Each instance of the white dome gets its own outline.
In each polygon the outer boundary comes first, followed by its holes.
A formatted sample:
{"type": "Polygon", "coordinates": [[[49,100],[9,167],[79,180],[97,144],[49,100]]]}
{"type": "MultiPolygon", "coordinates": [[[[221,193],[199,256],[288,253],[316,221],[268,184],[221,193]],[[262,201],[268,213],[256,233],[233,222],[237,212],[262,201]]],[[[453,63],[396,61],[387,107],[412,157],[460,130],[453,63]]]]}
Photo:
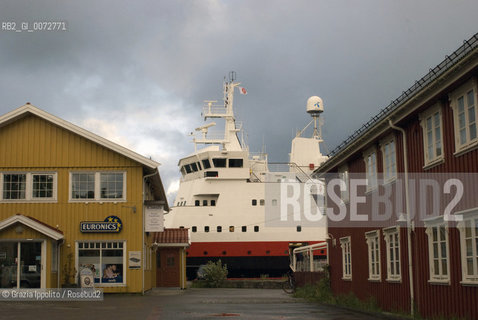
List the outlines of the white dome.
{"type": "Polygon", "coordinates": [[[323,102],[321,98],[317,96],[311,96],[307,101],[307,112],[311,114],[313,114],[322,113],[324,110],[323,102]]]}

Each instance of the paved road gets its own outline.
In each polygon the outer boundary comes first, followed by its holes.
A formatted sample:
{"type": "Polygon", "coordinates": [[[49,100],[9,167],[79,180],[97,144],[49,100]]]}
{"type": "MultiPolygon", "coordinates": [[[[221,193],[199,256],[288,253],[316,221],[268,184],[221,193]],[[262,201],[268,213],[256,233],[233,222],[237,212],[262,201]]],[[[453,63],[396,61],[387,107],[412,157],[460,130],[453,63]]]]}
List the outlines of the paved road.
{"type": "Polygon", "coordinates": [[[117,320],[128,319],[144,319],[148,320],[165,319],[218,319],[222,318],[233,319],[288,319],[361,320],[370,319],[369,316],[330,307],[307,303],[287,295],[282,290],[266,289],[193,289],[184,290],[160,289],[149,292],[146,296],[134,295],[106,295],[104,301],[100,302],[4,302],[0,303],[0,319],[29,319],[113,319],[117,320]]]}

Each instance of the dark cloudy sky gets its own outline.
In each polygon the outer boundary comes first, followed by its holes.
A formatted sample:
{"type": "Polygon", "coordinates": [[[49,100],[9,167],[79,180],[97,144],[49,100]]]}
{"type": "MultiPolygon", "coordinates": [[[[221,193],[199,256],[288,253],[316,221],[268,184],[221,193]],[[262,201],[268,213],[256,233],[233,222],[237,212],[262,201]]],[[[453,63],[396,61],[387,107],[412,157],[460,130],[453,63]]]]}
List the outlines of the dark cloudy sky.
{"type": "Polygon", "coordinates": [[[200,116],[203,99],[222,99],[222,78],[232,70],[236,71],[238,79],[248,90],[248,96],[235,95],[236,114],[243,121],[251,151],[260,151],[264,142],[271,161],[287,161],[294,132],[309,123],[304,104],[310,95],[320,95],[325,103],[324,138],[329,151],[411,85],[478,31],[478,0],[367,0],[357,1],[347,0],[285,1],[275,0],[117,1],[43,1],[1,0],[0,5],[0,22],[17,22],[52,21],[67,21],[67,31],[22,33],[0,30],[0,115],[9,112],[27,102],[161,162],[160,170],[166,189],[173,193],[179,178],[176,166],[179,158],[194,151],[187,134],[202,123],[200,116]]]}

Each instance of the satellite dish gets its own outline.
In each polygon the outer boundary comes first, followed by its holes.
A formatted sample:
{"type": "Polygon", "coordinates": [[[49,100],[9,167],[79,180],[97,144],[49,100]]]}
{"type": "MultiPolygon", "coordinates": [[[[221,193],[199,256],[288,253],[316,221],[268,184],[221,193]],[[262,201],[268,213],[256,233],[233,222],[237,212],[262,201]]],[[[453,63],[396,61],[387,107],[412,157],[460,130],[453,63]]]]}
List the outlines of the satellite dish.
{"type": "Polygon", "coordinates": [[[312,116],[317,115],[318,115],[323,112],[324,112],[324,108],[322,99],[320,97],[316,96],[311,96],[307,101],[307,113],[311,114],[312,116]]]}

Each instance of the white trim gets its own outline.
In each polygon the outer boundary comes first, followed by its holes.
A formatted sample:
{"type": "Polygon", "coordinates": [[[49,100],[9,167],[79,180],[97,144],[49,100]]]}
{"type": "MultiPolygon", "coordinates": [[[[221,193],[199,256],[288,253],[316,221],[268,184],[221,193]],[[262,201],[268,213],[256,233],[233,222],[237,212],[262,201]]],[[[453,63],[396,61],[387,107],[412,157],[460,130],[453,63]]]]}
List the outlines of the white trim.
{"type": "Polygon", "coordinates": [[[390,282],[397,282],[401,281],[402,272],[401,271],[402,266],[401,257],[401,248],[400,241],[401,243],[400,234],[400,226],[393,226],[382,229],[384,238],[386,245],[386,250],[387,272],[387,276],[386,280],[390,282]],[[398,248],[398,257],[394,251],[394,259],[393,263],[391,260],[390,253],[390,240],[388,236],[398,234],[397,241],[395,244],[394,249],[398,248]],[[391,268],[391,264],[398,262],[398,271],[396,265],[394,267],[394,271],[392,274],[391,268]]]}
{"type": "Polygon", "coordinates": [[[55,203],[58,201],[57,192],[57,186],[58,176],[57,172],[51,171],[0,171],[0,202],[7,203],[55,203]],[[25,199],[3,199],[4,174],[20,174],[25,175],[25,199]],[[36,197],[38,198],[33,197],[33,175],[53,175],[52,197],[46,198],[36,197]]]}
{"type": "Polygon", "coordinates": [[[476,238],[478,237],[478,233],[476,230],[476,224],[478,224],[478,212],[477,207],[473,209],[465,210],[462,214],[463,220],[457,223],[457,227],[459,231],[460,235],[461,264],[462,266],[462,280],[460,283],[464,285],[478,285],[478,246],[476,242],[476,238]],[[470,232],[472,248],[472,260],[473,274],[468,276],[467,271],[467,258],[465,238],[466,234],[465,226],[467,221],[471,221],[474,225],[471,225],[470,232]]]}
{"type": "Polygon", "coordinates": [[[427,169],[433,166],[444,162],[444,157],[445,151],[443,131],[443,124],[442,103],[438,102],[419,115],[420,126],[422,127],[423,146],[424,160],[424,169],[427,169]],[[431,117],[432,126],[431,130],[432,134],[433,152],[436,153],[436,149],[435,147],[437,139],[436,140],[434,119],[433,118],[436,113],[438,113],[439,119],[440,138],[441,150],[441,155],[430,158],[428,151],[429,147],[427,137],[427,127],[426,123],[427,119],[431,117]]]}
{"type": "Polygon", "coordinates": [[[50,122],[58,126],[74,133],[96,143],[135,161],[136,161],[152,169],[156,169],[160,164],[160,163],[145,157],[116,143],[110,141],[82,128],[48,113],[30,104],[26,104],[0,117],[0,127],[16,120],[25,114],[30,113],[50,122]]]}
{"type": "Polygon", "coordinates": [[[25,216],[21,215],[14,215],[0,222],[0,230],[4,229],[18,222],[23,224],[49,237],[55,240],[59,240],[64,238],[63,234],[55,231],[52,229],[44,225],[25,216]]]}
{"type": "MultiPolygon", "coordinates": [[[[41,289],[45,289],[46,287],[46,274],[47,258],[46,260],[47,252],[47,245],[46,240],[43,240],[41,246],[41,289]]],[[[51,274],[51,269],[50,272],[51,274]]]]}
{"type": "Polygon", "coordinates": [[[345,280],[351,280],[352,278],[352,259],[351,242],[351,238],[352,237],[348,236],[346,237],[340,238],[341,249],[342,253],[342,279],[345,280]],[[346,260],[348,254],[349,263],[346,263],[346,260]],[[347,264],[348,266],[348,273],[347,270],[347,264]]]}
{"type": "Polygon", "coordinates": [[[371,231],[365,233],[365,237],[367,245],[368,259],[368,274],[369,272],[368,281],[381,281],[381,257],[380,234],[380,229],[371,231]],[[371,256],[374,251],[376,255],[375,258],[375,263],[377,267],[378,271],[374,274],[372,274],[372,263],[371,256]],[[378,257],[377,254],[377,248],[373,247],[376,243],[378,246],[378,257]]]}
{"type": "Polygon", "coordinates": [[[444,284],[450,284],[450,265],[449,242],[449,228],[446,222],[443,221],[443,217],[440,217],[423,222],[425,223],[426,228],[425,232],[427,236],[428,240],[428,254],[429,258],[428,260],[429,266],[429,283],[444,284]],[[445,276],[443,273],[442,266],[443,255],[441,249],[441,244],[444,240],[445,244],[445,250],[446,268],[447,272],[445,276]],[[438,257],[434,257],[433,238],[433,229],[437,227],[437,239],[436,243],[437,247],[437,253],[438,257]],[[443,226],[445,229],[445,239],[443,240],[440,239],[440,230],[443,226]],[[435,274],[435,270],[434,263],[435,258],[439,259],[438,260],[438,274],[435,274]]]}
{"type": "Polygon", "coordinates": [[[397,179],[397,155],[396,140],[394,135],[390,133],[390,135],[383,139],[381,139],[379,144],[382,155],[383,179],[385,184],[389,183],[397,179]],[[386,145],[390,145],[391,143],[393,146],[393,153],[391,156],[393,155],[394,171],[387,172],[387,163],[386,159],[387,159],[386,149],[386,145]]]}
{"type": "Polygon", "coordinates": [[[367,185],[366,187],[368,192],[372,191],[378,188],[378,163],[377,150],[375,146],[372,146],[363,152],[363,159],[365,163],[365,170],[367,185]],[[369,171],[368,162],[368,158],[372,156],[373,155],[375,159],[374,168],[371,168],[375,171],[371,174],[369,171]],[[369,177],[374,178],[372,179],[374,180],[369,182],[369,177]]]}
{"type": "Polygon", "coordinates": [[[455,155],[462,154],[460,153],[465,152],[474,147],[478,144],[478,105],[477,107],[478,99],[477,81],[476,77],[471,79],[449,94],[449,100],[450,106],[453,110],[454,136],[455,134],[455,155]],[[458,114],[458,107],[457,100],[461,97],[465,98],[466,94],[471,90],[473,90],[474,106],[475,115],[474,116],[475,120],[475,124],[476,134],[475,138],[470,140],[469,133],[469,124],[468,107],[465,102],[464,108],[465,124],[465,129],[466,141],[462,144],[460,141],[459,123],[458,114]]]}
{"type": "Polygon", "coordinates": [[[345,184],[346,190],[342,191],[340,191],[340,196],[341,200],[345,203],[349,203],[350,193],[349,187],[350,181],[350,174],[349,169],[347,164],[344,164],[339,167],[338,168],[339,179],[341,179],[345,184]]]}

